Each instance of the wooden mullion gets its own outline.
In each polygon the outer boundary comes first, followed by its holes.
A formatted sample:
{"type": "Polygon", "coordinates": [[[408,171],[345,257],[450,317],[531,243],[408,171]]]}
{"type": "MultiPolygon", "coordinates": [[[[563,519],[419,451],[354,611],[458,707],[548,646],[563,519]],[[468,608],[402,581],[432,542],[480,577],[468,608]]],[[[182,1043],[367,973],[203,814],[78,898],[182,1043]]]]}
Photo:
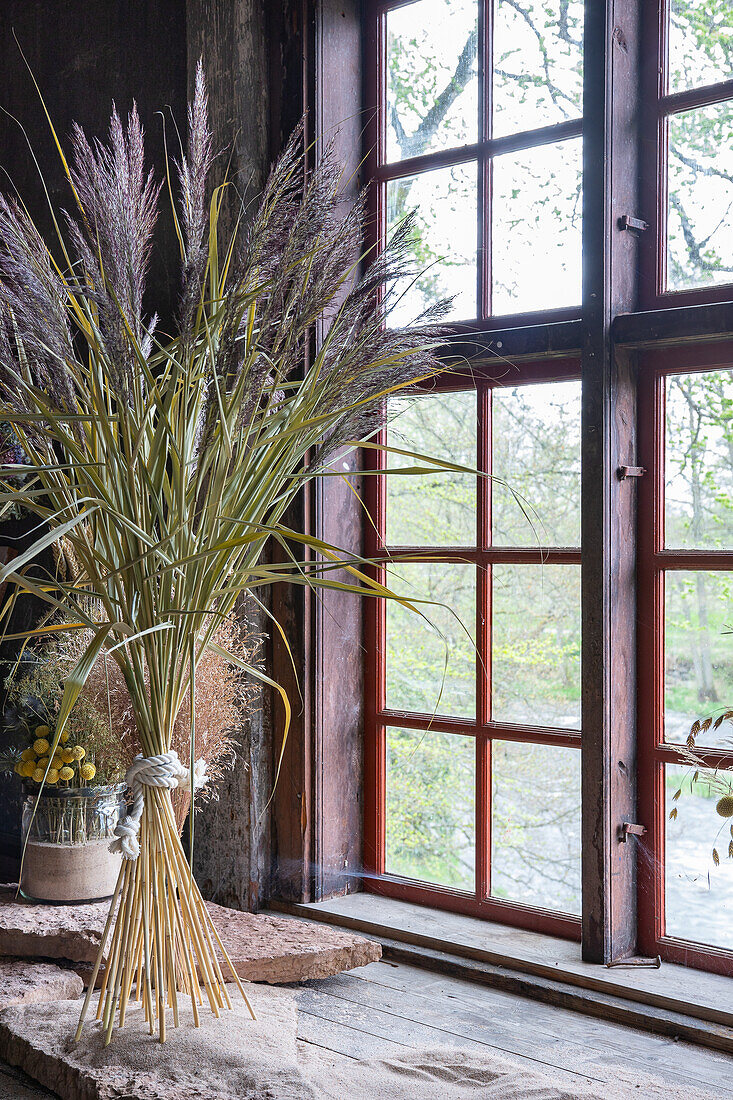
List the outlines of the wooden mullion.
{"type": "Polygon", "coordinates": [[[583,245],[583,312],[585,339],[582,360],[582,852],[583,956],[586,961],[606,963],[634,952],[636,944],[636,846],[618,844],[619,827],[636,812],[636,726],[634,557],[635,553],[635,478],[620,482],[615,473],[620,464],[635,465],[635,378],[632,359],[612,347],[611,324],[615,314],[636,306],[637,242],[617,225],[620,212],[636,210],[638,85],[639,5],[635,0],[602,0],[585,6],[584,56],[583,245]]]}

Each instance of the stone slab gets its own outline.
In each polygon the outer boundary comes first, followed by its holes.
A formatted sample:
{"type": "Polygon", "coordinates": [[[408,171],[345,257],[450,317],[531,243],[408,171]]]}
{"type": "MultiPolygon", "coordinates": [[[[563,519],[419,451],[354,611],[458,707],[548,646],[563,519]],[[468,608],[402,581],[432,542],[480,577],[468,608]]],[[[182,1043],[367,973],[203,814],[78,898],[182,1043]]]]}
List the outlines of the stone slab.
{"type": "Polygon", "coordinates": [[[381,959],[381,945],[362,936],[331,926],[261,913],[255,914],[231,910],[211,903],[206,903],[213,921],[238,975],[250,981],[278,984],[325,978],[381,959]]]}
{"type": "MultiPolygon", "coordinates": [[[[180,997],[181,1026],[175,1030],[168,1012],[169,1029],[164,1045],[149,1035],[140,1006],[131,1004],[125,1028],[115,1030],[111,1044],[104,1048],[101,1026],[95,1022],[86,1025],[80,1043],[74,1046],[70,1039],[77,1025],[80,1005],[75,1001],[13,1007],[0,1012],[0,1058],[22,1069],[64,1100],[295,1100],[314,1100],[319,1094],[299,1069],[296,1043],[297,1015],[294,992],[259,985],[250,994],[258,1019],[253,1022],[235,987],[230,988],[234,1008],[217,1019],[208,1011],[201,1012],[201,1026],[194,1029],[189,999],[180,997]]],[[[89,1015],[94,1019],[94,1000],[89,1015]]]]}
{"type": "MultiPolygon", "coordinates": [[[[381,945],[357,934],[328,925],[266,914],[243,913],[207,902],[213,921],[239,976],[250,981],[280,984],[326,977],[376,961],[381,957],[381,945]]],[[[107,916],[109,903],[105,902],[74,906],[30,904],[17,899],[14,886],[0,886],[0,955],[66,959],[79,964],[82,977],[86,972],[84,965],[94,963],[107,916]]]]}
{"type": "Polygon", "coordinates": [[[109,909],[108,901],[82,905],[38,905],[16,898],[16,885],[0,885],[0,956],[62,958],[77,962],[94,963],[109,909]]]}
{"type": "Polygon", "coordinates": [[[81,978],[72,970],[62,968],[51,963],[14,959],[0,959],[0,1010],[13,1005],[63,1000],[71,1000],[77,998],[82,994],[84,986],[81,978]]]}

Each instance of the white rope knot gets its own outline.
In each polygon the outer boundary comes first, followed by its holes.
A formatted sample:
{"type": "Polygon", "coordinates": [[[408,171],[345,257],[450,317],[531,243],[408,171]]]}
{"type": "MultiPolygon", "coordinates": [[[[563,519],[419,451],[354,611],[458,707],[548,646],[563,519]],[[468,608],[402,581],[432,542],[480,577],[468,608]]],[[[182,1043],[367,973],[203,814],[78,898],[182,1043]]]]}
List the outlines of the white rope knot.
{"type": "MultiPolygon", "coordinates": [[[[190,790],[191,772],[181,763],[175,749],[166,753],[150,757],[136,756],[126,774],[125,781],[132,790],[133,802],[130,812],[119,822],[114,831],[116,838],[110,845],[110,852],[121,853],[125,859],[134,860],[138,858],[140,850],[138,836],[144,805],[144,786],[190,790]]],[[[207,780],[206,771],[206,761],[201,758],[195,761],[193,771],[194,791],[204,786],[207,780]]]]}

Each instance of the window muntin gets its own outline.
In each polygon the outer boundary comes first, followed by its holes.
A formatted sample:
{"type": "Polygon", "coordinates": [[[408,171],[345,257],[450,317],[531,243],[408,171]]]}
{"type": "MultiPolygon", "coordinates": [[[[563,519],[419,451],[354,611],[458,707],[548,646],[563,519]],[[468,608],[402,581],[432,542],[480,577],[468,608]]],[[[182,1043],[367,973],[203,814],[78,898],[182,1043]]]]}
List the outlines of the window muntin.
{"type": "Polygon", "coordinates": [[[378,244],[410,209],[419,208],[415,239],[416,282],[390,317],[390,324],[403,323],[446,294],[455,298],[449,319],[464,322],[528,314],[578,316],[580,299],[580,181],[582,3],[528,3],[515,27],[518,7],[507,0],[415,0],[411,3],[383,0],[375,5],[378,89],[375,180],[378,244]],[[537,222],[548,225],[547,248],[537,250],[537,222]],[[513,193],[519,193],[520,217],[506,210],[513,193]]]}

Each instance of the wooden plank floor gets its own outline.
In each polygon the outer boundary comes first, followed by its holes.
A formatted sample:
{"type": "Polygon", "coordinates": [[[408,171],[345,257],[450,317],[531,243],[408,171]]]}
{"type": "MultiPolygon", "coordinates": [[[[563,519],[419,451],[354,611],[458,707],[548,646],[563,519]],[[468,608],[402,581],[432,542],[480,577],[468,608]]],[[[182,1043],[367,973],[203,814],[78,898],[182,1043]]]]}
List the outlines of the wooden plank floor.
{"type": "MultiPolygon", "coordinates": [[[[407,1049],[450,1047],[508,1057],[531,1070],[551,1075],[571,1093],[573,1082],[596,1087],[615,1084],[620,1074],[624,1082],[652,1075],[683,1092],[694,1089],[706,1096],[733,1098],[733,1057],[578,1014],[462,980],[438,975],[410,966],[383,961],[331,979],[309,982],[299,988],[299,1038],[347,1058],[398,1057],[407,1049]]],[[[640,1097],[664,1097],[663,1084],[658,1090],[640,1092],[640,1097]]]]}
{"type": "Polygon", "coordinates": [[[287,907],[303,917],[351,927],[373,937],[426,943],[435,949],[486,961],[618,996],[629,997],[675,1011],[690,1012],[690,1006],[697,1006],[691,1014],[733,1027],[733,1010],[730,999],[730,978],[664,962],[661,968],[608,968],[582,961],[580,943],[478,919],[366,893],[356,893],[322,902],[287,907]]]}
{"type": "MultiPolygon", "coordinates": [[[[625,1083],[654,1074],[661,1084],[634,1094],[645,1100],[663,1100],[666,1088],[733,1100],[733,1057],[609,1023],[459,979],[437,975],[418,968],[382,961],[337,977],[293,986],[299,1002],[299,1037],[304,1044],[329,1052],[335,1059],[398,1058],[410,1049],[449,1047],[508,1058],[529,1070],[549,1075],[572,1096],[574,1084],[612,1093],[620,1075],[625,1083]]],[[[10,1067],[0,1064],[0,1100],[49,1100],[53,1095],[10,1067]]]]}

